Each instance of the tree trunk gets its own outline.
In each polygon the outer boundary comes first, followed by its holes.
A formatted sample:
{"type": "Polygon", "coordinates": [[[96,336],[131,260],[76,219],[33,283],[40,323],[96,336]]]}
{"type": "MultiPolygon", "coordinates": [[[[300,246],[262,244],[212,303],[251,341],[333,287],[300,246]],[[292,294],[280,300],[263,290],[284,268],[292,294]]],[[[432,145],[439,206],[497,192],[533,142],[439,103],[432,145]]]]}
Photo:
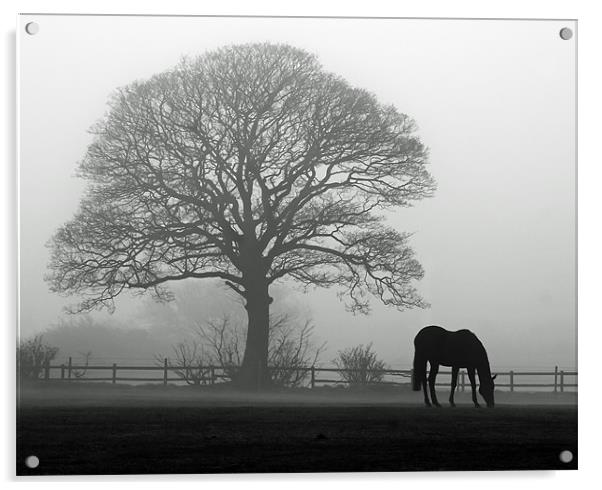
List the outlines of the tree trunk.
{"type": "Polygon", "coordinates": [[[259,390],[267,387],[271,384],[268,368],[269,318],[269,309],[271,301],[268,291],[268,284],[264,277],[259,280],[250,281],[247,290],[247,301],[245,306],[248,317],[248,327],[245,351],[241,370],[237,379],[239,385],[244,388],[259,390]]]}

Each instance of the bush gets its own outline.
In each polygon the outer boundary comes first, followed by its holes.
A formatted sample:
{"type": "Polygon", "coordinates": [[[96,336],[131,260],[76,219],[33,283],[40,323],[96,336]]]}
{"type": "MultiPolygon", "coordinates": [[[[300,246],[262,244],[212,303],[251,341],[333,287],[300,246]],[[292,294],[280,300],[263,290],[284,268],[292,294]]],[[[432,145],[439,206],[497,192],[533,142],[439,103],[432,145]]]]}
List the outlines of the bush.
{"type": "Polygon", "coordinates": [[[343,350],[338,352],[338,357],[333,361],[336,367],[341,370],[340,375],[346,382],[353,386],[382,382],[384,375],[383,371],[387,368],[386,364],[382,361],[378,359],[376,354],[372,349],[372,344],[365,345],[361,345],[343,350]]]}
{"type": "Polygon", "coordinates": [[[270,325],[268,359],[272,384],[278,387],[299,387],[304,385],[309,373],[308,369],[315,365],[326,344],[317,346],[312,339],[314,334],[314,327],[308,320],[303,324],[293,323],[287,315],[271,316],[270,325]]]}
{"type": "Polygon", "coordinates": [[[195,386],[208,384],[212,381],[211,376],[212,374],[209,366],[211,363],[203,349],[195,340],[190,342],[182,342],[172,346],[173,358],[166,358],[159,355],[155,356],[158,366],[163,366],[165,359],[167,359],[167,367],[173,368],[173,372],[181,379],[189,385],[195,385],[195,386]]]}
{"type": "MultiPolygon", "coordinates": [[[[168,359],[168,365],[178,369],[173,371],[188,384],[205,384],[209,376],[208,365],[220,367],[226,379],[235,380],[242,363],[246,340],[246,331],[239,323],[231,321],[227,315],[219,319],[207,321],[204,325],[198,327],[196,339],[189,339],[172,347],[175,359],[168,359]]],[[[287,315],[271,315],[270,322],[268,356],[268,363],[272,385],[276,387],[299,387],[306,383],[310,368],[316,363],[326,344],[318,345],[313,340],[314,329],[310,322],[300,323],[294,321],[287,315]]],[[[162,357],[157,355],[158,361],[163,362],[162,357]]]]}
{"type": "MultiPolygon", "coordinates": [[[[309,373],[308,369],[316,363],[326,344],[316,345],[313,339],[313,327],[309,321],[302,324],[295,322],[286,314],[280,315],[270,315],[268,357],[268,363],[272,385],[276,387],[298,387],[304,384],[309,373]]],[[[243,356],[246,339],[246,333],[240,325],[232,322],[225,316],[219,320],[207,322],[205,326],[199,328],[199,335],[203,344],[207,346],[215,363],[221,367],[230,379],[234,379],[243,360],[243,356]]]]}
{"type": "Polygon", "coordinates": [[[44,371],[44,366],[55,358],[59,349],[51,346],[44,342],[42,334],[27,340],[22,340],[17,349],[17,367],[18,375],[21,380],[28,380],[28,381],[40,379],[43,375],[44,371]]]}

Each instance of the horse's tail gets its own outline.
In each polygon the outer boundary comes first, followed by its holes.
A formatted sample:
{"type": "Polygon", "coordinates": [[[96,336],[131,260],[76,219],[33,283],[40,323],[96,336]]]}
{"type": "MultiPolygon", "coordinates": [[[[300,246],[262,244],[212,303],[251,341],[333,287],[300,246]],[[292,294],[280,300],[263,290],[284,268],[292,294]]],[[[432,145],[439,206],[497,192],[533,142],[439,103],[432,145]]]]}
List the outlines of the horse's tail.
{"type": "Polygon", "coordinates": [[[415,391],[420,391],[421,387],[421,381],[423,380],[426,373],[426,362],[420,357],[416,350],[414,358],[412,376],[412,389],[415,391]]]}

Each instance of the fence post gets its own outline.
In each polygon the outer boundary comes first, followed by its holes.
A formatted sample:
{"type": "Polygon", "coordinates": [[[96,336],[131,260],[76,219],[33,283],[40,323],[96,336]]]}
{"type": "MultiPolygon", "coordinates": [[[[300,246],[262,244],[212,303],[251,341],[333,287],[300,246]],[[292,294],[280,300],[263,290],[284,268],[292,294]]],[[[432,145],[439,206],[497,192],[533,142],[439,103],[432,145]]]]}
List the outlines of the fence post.
{"type": "Polygon", "coordinates": [[[211,385],[214,385],[215,383],[215,368],[214,366],[210,366],[210,381],[211,385]]]}
{"type": "Polygon", "coordinates": [[[69,357],[68,362],[68,379],[71,379],[72,375],[72,357],[69,357]]]}
{"type": "Polygon", "coordinates": [[[564,372],[562,369],[560,372],[560,392],[563,392],[564,390],[564,372]]]}
{"type": "Polygon", "coordinates": [[[558,384],[558,366],[555,366],[554,373],[554,392],[555,394],[558,390],[557,386],[558,384]]]}
{"type": "Polygon", "coordinates": [[[44,370],[44,378],[47,382],[49,380],[50,366],[50,361],[47,359],[45,363],[44,370]]]}
{"type": "Polygon", "coordinates": [[[113,363],[112,368],[112,383],[115,384],[117,379],[117,367],[116,363],[113,363]]]}
{"type": "Polygon", "coordinates": [[[311,371],[311,388],[313,389],[315,386],[315,368],[312,364],[311,371]]]}
{"type": "Polygon", "coordinates": [[[65,377],[65,365],[63,364],[61,364],[61,379],[64,379],[65,377]]]}
{"type": "Polygon", "coordinates": [[[461,391],[464,392],[465,390],[465,373],[463,370],[461,373],[461,391]]]}
{"type": "Polygon", "coordinates": [[[166,385],[167,385],[168,377],[168,360],[166,357],[164,360],[163,379],[163,384],[166,385]]]}
{"type": "Polygon", "coordinates": [[[512,369],[509,374],[510,374],[510,391],[513,392],[514,390],[514,372],[512,369]]]}

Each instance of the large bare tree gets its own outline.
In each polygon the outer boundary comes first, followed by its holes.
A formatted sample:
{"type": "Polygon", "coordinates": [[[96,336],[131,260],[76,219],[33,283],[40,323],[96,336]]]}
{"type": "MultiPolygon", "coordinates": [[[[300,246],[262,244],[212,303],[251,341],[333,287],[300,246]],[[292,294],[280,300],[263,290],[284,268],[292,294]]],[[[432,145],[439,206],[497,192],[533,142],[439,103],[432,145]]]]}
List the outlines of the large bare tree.
{"type": "Polygon", "coordinates": [[[369,293],[398,308],[424,306],[412,283],[424,274],[408,245],[408,236],[387,226],[379,212],[432,195],[434,183],[426,168],[426,150],[416,135],[413,121],[392,106],[381,105],[370,92],[350,86],[345,80],[324,70],[314,55],[287,45],[249,44],[226,47],[183,62],[173,69],[117,90],[110,100],[108,113],[92,130],[95,137],[79,167],[79,174],[90,183],[74,218],[58,230],[50,242],[51,254],[49,281],[53,291],[83,296],[78,311],[113,305],[113,299],[126,289],[151,290],[158,298],[169,299],[167,282],[189,278],[219,278],[243,298],[249,320],[241,383],[261,386],[266,380],[271,283],[288,277],[307,285],[324,287],[337,286],[350,310],[367,311],[369,293]]]}

